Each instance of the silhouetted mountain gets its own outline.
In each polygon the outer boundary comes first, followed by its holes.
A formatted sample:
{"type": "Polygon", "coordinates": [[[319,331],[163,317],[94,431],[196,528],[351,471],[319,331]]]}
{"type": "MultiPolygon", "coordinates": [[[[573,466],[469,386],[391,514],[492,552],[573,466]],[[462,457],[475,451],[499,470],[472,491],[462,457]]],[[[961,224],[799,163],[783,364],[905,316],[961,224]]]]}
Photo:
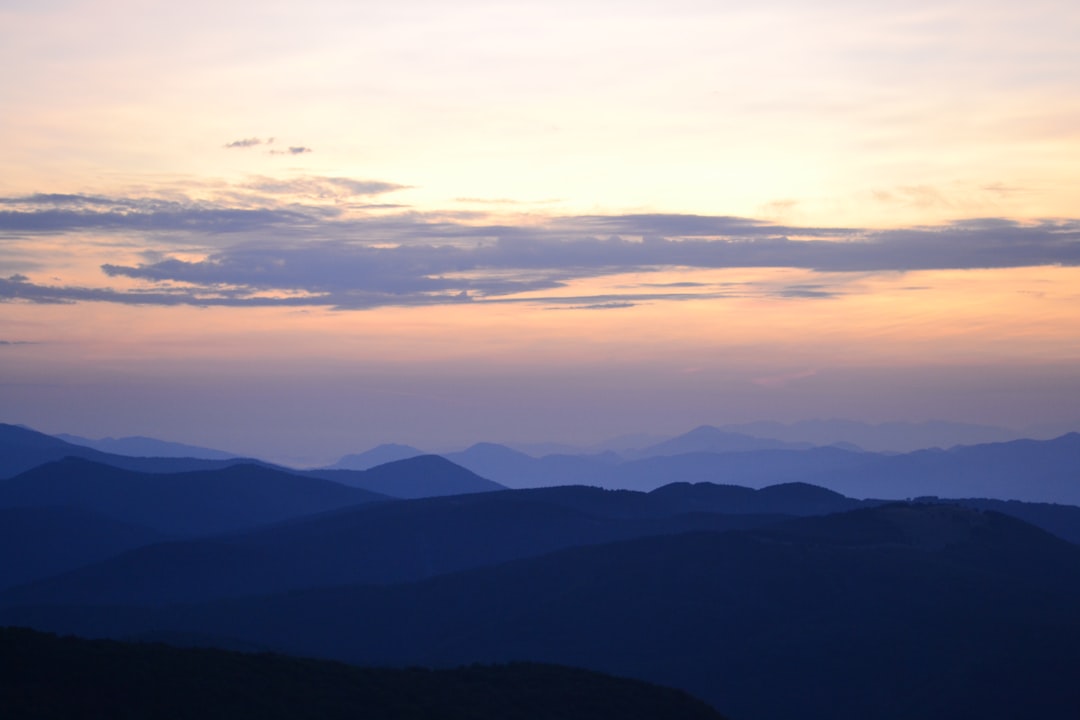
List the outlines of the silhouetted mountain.
{"type": "Polygon", "coordinates": [[[709,425],[703,425],[683,434],[651,446],[624,453],[627,457],[638,459],[652,457],[678,455],[689,453],[722,453],[780,449],[795,450],[813,447],[810,443],[794,443],[725,431],[709,425]]]}
{"type": "Polygon", "coordinates": [[[621,454],[634,450],[658,444],[670,437],[647,433],[632,433],[618,436],[589,447],[588,452],[613,452],[621,454]]]}
{"type": "Polygon", "coordinates": [[[647,491],[675,482],[732,484],[754,487],[804,481],[842,469],[866,467],[878,456],[831,447],[800,450],[765,450],[720,453],[700,452],[656,456],[627,462],[613,452],[596,455],[552,455],[534,458],[498,445],[480,444],[460,453],[450,453],[446,457],[458,464],[508,487],[517,488],[586,485],[647,491]]]}
{"type": "Polygon", "coordinates": [[[1080,549],[1006,516],[961,508],[915,505],[885,507],[806,519],[763,530],[661,536],[575,549],[407,585],[324,589],[262,598],[174,608],[8,608],[0,612],[2,620],[57,630],[117,636],[154,631],[203,633],[263,644],[285,651],[369,663],[450,665],[518,659],[569,664],[682,687],[738,718],[956,718],[1075,717],[1080,710],[1080,689],[1074,677],[1080,662],[1080,549]]]}
{"type": "Polygon", "coordinates": [[[426,454],[422,451],[409,445],[395,444],[391,443],[377,446],[362,453],[345,455],[334,464],[324,469],[353,470],[363,471],[387,463],[407,459],[426,454]]]}
{"type": "Polygon", "coordinates": [[[906,453],[928,448],[947,448],[959,445],[981,444],[1010,441],[1020,437],[1017,432],[1000,427],[939,421],[920,422],[891,422],[876,424],[836,419],[818,419],[785,424],[770,421],[723,425],[720,430],[791,442],[804,442],[820,446],[838,445],[847,442],[872,452],[906,453]]]}
{"type": "Polygon", "coordinates": [[[1030,503],[1012,500],[1007,501],[983,498],[952,499],[944,500],[934,497],[918,499],[927,502],[943,502],[983,510],[992,510],[1021,520],[1075,544],[1080,545],[1080,507],[1068,505],[1045,503],[1030,503]]]}
{"type": "Polygon", "coordinates": [[[653,457],[621,464],[606,478],[607,485],[649,490],[672,482],[713,483],[759,488],[772,485],[807,481],[842,471],[856,471],[868,466],[879,456],[832,447],[823,447],[803,450],[764,450],[723,453],[690,453],[679,455],[653,457]]]}
{"type": "Polygon", "coordinates": [[[684,485],[648,494],[583,487],[546,488],[365,505],[234,536],[147,546],[78,570],[0,594],[2,603],[152,604],[199,601],[333,585],[407,582],[547,553],[558,549],[651,535],[701,530],[746,529],[782,520],[775,507],[794,513],[847,509],[859,503],[819,489],[816,503],[806,502],[813,491],[795,487],[761,490],[684,485]]]}
{"type": "Polygon", "coordinates": [[[502,445],[515,451],[523,453],[535,458],[551,455],[581,455],[594,454],[603,450],[590,449],[564,443],[552,442],[537,442],[533,443],[506,443],[502,445]]]}
{"type": "MultiPolygon", "coordinates": [[[[494,443],[478,443],[463,451],[443,454],[445,458],[480,475],[504,484],[507,477],[513,478],[529,475],[536,459],[528,455],[494,443]]],[[[510,487],[526,487],[526,485],[515,481],[510,487]]]]}
{"type": "Polygon", "coordinates": [[[133,436],[117,438],[108,437],[97,440],[61,433],[54,436],[66,442],[91,448],[107,453],[135,457],[156,457],[193,458],[217,460],[241,459],[237,455],[219,450],[140,436],[133,436]]]}
{"type": "Polygon", "coordinates": [[[15,477],[0,481],[0,507],[69,505],[88,509],[124,521],[146,526],[165,533],[185,535],[214,533],[241,529],[384,498],[366,491],[315,478],[302,477],[262,466],[239,464],[218,470],[168,474],[138,473],[77,458],[68,458],[31,469],[15,477]]]}
{"type": "Polygon", "coordinates": [[[716,512],[720,508],[729,513],[768,513],[797,516],[829,514],[857,508],[863,505],[864,501],[852,500],[830,490],[802,483],[791,483],[775,485],[756,490],[750,488],[709,483],[676,483],[659,488],[649,493],[650,497],[663,501],[669,499],[684,511],[692,508],[700,512],[716,512]]]}
{"type": "Polygon", "coordinates": [[[866,464],[805,476],[805,481],[832,489],[849,496],[899,499],[919,496],[972,497],[1080,504],[1080,434],[1074,433],[1049,441],[1021,440],[1004,443],[956,447],[949,450],[925,450],[898,456],[866,456],[866,464]]]}
{"type": "Polygon", "coordinates": [[[138,472],[165,473],[218,469],[245,462],[272,466],[260,461],[239,459],[217,460],[197,458],[175,458],[133,457],[102,452],[92,448],[70,443],[55,437],[19,426],[0,424],[0,478],[8,478],[35,467],[69,457],[76,457],[138,472]]]}
{"type": "Polygon", "coordinates": [[[422,455],[401,460],[390,462],[363,471],[349,470],[323,469],[297,472],[304,475],[323,479],[397,498],[419,498],[495,491],[507,489],[503,485],[486,479],[442,457],[434,455],[422,455]]]}
{"type": "Polygon", "coordinates": [[[528,488],[573,485],[587,485],[607,487],[630,487],[618,485],[619,469],[622,458],[611,452],[594,455],[552,455],[536,458],[500,445],[488,443],[479,443],[461,452],[445,454],[448,459],[481,475],[511,488],[528,488]]]}
{"type": "Polygon", "coordinates": [[[478,666],[449,670],[358,668],[331,662],[205,649],[183,649],[157,644],[126,644],[47,635],[20,628],[0,628],[0,659],[5,670],[0,676],[0,695],[4,700],[4,717],[12,719],[65,720],[76,717],[201,719],[214,718],[273,720],[294,718],[409,720],[426,717],[447,720],[592,720],[596,718],[721,720],[721,716],[704,703],[678,691],[627,679],[565,667],[524,663],[486,667],[478,666]]]}
{"type": "Polygon", "coordinates": [[[1035,439],[1051,439],[1075,432],[1080,432],[1080,415],[1079,415],[1071,421],[1064,421],[1045,423],[1040,423],[1027,426],[1023,432],[1023,437],[1035,439]]]}
{"type": "Polygon", "coordinates": [[[163,540],[164,535],[151,529],[118,521],[81,508],[69,507],[18,507],[0,509],[0,589],[64,572],[88,564],[98,562],[124,551],[163,540]]]}

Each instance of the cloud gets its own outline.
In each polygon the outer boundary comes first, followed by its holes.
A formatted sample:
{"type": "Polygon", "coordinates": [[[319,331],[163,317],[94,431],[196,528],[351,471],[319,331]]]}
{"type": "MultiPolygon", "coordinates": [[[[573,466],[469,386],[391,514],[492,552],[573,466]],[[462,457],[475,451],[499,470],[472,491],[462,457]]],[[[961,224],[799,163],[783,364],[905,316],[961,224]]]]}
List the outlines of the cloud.
{"type": "Polygon", "coordinates": [[[591,309],[622,309],[636,307],[639,303],[622,301],[611,301],[613,302],[586,304],[588,305],[574,305],[567,307],[558,309],[572,310],[591,309]]]}
{"type": "Polygon", "coordinates": [[[275,141],[272,137],[265,140],[255,137],[251,137],[233,141],[223,146],[228,149],[243,148],[248,148],[258,146],[264,144],[271,144],[275,141]]]}
{"type": "Polygon", "coordinates": [[[307,219],[307,215],[284,209],[252,209],[175,205],[171,207],[158,201],[152,201],[141,207],[129,206],[104,209],[60,209],[25,211],[0,211],[0,232],[41,233],[61,233],[89,230],[100,230],[150,232],[233,233],[266,229],[276,226],[293,225],[307,219]]]}
{"type": "Polygon", "coordinates": [[[382,181],[366,180],[338,177],[305,176],[286,180],[258,177],[242,186],[245,188],[269,195],[296,195],[311,198],[345,198],[383,194],[407,188],[408,186],[382,181]]]}
{"type": "Polygon", "coordinates": [[[388,193],[403,187],[389,182],[332,177],[302,177],[284,180],[257,177],[240,189],[258,198],[263,207],[241,207],[228,203],[70,195],[32,195],[0,200],[0,231],[30,233],[113,232],[134,240],[144,233],[163,233],[140,259],[100,262],[106,278],[124,278],[142,285],[137,290],[41,285],[22,275],[6,279],[0,297],[35,302],[99,301],[148,304],[251,305],[319,305],[346,308],[461,302],[524,302],[611,308],[621,304],[756,295],[796,299],[825,299],[835,296],[837,275],[924,270],[1080,265],[1080,220],[1023,223],[1001,218],[974,219],[938,226],[881,230],[835,227],[802,227],[728,216],[647,214],[528,217],[520,224],[481,213],[358,213],[340,202],[352,197],[388,193]],[[573,280],[672,269],[791,268],[831,275],[828,281],[727,287],[689,282],[645,282],[601,296],[560,296],[573,280]],[[182,249],[198,245],[204,250],[195,260],[182,249]]]}
{"type": "Polygon", "coordinates": [[[270,150],[268,154],[275,155],[296,155],[305,154],[313,152],[311,148],[304,146],[290,146],[284,150],[270,150]]]}

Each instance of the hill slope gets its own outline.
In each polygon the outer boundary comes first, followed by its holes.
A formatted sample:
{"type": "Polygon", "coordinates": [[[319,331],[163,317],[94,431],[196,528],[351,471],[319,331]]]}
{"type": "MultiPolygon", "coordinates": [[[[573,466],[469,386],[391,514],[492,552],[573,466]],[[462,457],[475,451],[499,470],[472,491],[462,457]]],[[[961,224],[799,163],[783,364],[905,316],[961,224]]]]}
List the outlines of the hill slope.
{"type": "Polygon", "coordinates": [[[410,720],[414,718],[489,720],[592,720],[599,717],[651,719],[665,717],[693,720],[723,720],[709,706],[681,692],[640,682],[565,667],[525,664],[445,670],[357,668],[330,662],[210,650],[61,638],[16,628],[0,628],[0,694],[5,718],[47,720],[81,717],[201,719],[214,718],[273,720],[279,718],[410,720]]]}
{"type": "MultiPolygon", "coordinates": [[[[763,491],[735,488],[677,485],[650,494],[579,487],[510,491],[461,496],[367,504],[229,537],[160,544],[131,551],[96,564],[3,593],[3,603],[153,604],[198,601],[334,585],[409,582],[461,570],[486,566],[566,548],[645,536],[697,530],[745,529],[779,521],[776,507],[794,515],[798,499],[812,493],[834,511],[857,504],[827,491],[784,487],[763,491]]],[[[826,508],[806,503],[809,513],[826,508]]]]}
{"type": "Polygon", "coordinates": [[[257,465],[233,465],[217,470],[167,474],[140,473],[77,458],[68,458],[31,469],[15,477],[0,481],[0,507],[65,505],[85,508],[127,522],[149,527],[167,534],[184,535],[209,534],[241,529],[384,498],[369,492],[314,478],[308,478],[257,465]]]}
{"type": "Polygon", "coordinates": [[[502,485],[485,478],[438,455],[418,455],[388,462],[363,470],[334,469],[330,468],[306,471],[298,474],[324,479],[396,498],[409,499],[496,491],[507,489],[502,485]]]}
{"type": "Polygon", "coordinates": [[[388,587],[345,587],[177,608],[6,608],[0,614],[5,621],[115,636],[153,632],[191,632],[255,643],[291,652],[368,663],[456,665],[465,662],[540,661],[579,666],[684,688],[738,718],[960,718],[1077,717],[1080,699],[1073,671],[1080,665],[1080,549],[1006,516],[953,507],[915,505],[882,507],[802,520],[775,529],[653,537],[566,551],[413,584],[388,587]]]}

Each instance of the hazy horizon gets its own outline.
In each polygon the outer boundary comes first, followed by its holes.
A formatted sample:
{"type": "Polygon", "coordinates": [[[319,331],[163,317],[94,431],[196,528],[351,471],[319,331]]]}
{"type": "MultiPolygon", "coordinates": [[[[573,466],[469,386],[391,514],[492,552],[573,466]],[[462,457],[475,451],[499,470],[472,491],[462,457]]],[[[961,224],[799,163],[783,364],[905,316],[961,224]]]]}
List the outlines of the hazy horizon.
{"type": "MultiPolygon", "coordinates": [[[[537,437],[515,440],[479,436],[458,444],[428,445],[398,439],[367,444],[361,439],[354,443],[331,447],[302,434],[284,447],[266,444],[249,451],[241,451],[218,443],[202,444],[171,436],[152,436],[142,433],[123,435],[83,435],[61,431],[48,432],[24,423],[8,423],[122,455],[155,455],[144,451],[129,452],[102,443],[122,441],[151,441],[183,445],[267,461],[298,468],[327,467],[350,455],[358,455],[387,446],[409,446],[424,453],[451,454],[465,451],[479,444],[501,445],[535,457],[551,454],[601,453],[613,451],[627,459],[637,457],[633,453],[704,428],[710,428],[751,438],[776,439],[812,446],[848,444],[870,452],[903,453],[925,448],[1005,442],[1016,439],[1050,440],[1080,430],[1080,422],[1019,428],[933,420],[920,422],[894,421],[867,423],[839,418],[815,418],[788,423],[753,421],[745,423],[705,424],[668,433],[632,432],[606,436],[596,441],[563,441],[537,437]],[[872,442],[860,445],[859,434],[873,438],[872,442]],[[761,428],[754,425],[776,425],[780,428],[761,428]],[[310,452],[317,447],[322,452],[310,452]]],[[[170,452],[167,456],[184,456],[170,452]]]]}

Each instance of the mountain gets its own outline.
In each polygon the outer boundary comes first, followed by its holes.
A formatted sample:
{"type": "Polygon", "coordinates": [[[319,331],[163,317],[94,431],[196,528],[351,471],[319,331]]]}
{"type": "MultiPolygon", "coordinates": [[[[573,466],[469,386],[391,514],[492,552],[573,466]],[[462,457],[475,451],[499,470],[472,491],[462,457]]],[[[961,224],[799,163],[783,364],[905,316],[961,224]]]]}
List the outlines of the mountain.
{"type": "MultiPolygon", "coordinates": [[[[1029,503],[1012,500],[1002,500],[982,498],[970,498],[966,499],[949,499],[947,503],[983,510],[991,510],[1020,519],[1072,543],[1080,545],[1080,507],[1049,503],[1029,503]]],[[[928,498],[927,501],[939,501],[938,498],[928,498]]]]}
{"type": "Polygon", "coordinates": [[[225,460],[197,458],[153,457],[133,457],[105,452],[76,444],[17,425],[0,424],[0,478],[9,478],[32,468],[69,457],[74,457],[139,472],[163,473],[218,469],[242,462],[270,465],[259,461],[234,458],[225,460]]]}
{"type": "Polygon", "coordinates": [[[198,601],[348,584],[386,584],[415,581],[451,572],[492,565],[572,547],[646,536],[701,530],[747,529],[783,520],[779,509],[791,514],[836,511],[861,504],[824,490],[792,486],[758,491],[742,488],[678,485],[647,494],[582,487],[561,487],[369,504],[231,536],[142,547],[102,562],[3,593],[0,599],[4,604],[157,604],[198,601]]]}
{"type": "Polygon", "coordinates": [[[417,498],[485,492],[507,489],[503,485],[486,479],[442,457],[434,455],[421,455],[391,462],[365,470],[323,469],[297,472],[306,476],[319,478],[397,498],[417,498]]]}
{"type": "Polygon", "coordinates": [[[930,448],[948,448],[953,446],[1005,442],[1020,438],[1016,431],[994,426],[937,421],[919,422],[891,422],[876,424],[836,419],[818,419],[785,424],[769,421],[723,425],[720,430],[795,443],[808,443],[821,446],[849,443],[872,452],[905,453],[930,448]]]}
{"type": "Polygon", "coordinates": [[[1080,434],[1072,433],[1052,440],[1018,440],[1002,443],[955,447],[948,450],[924,450],[897,456],[868,456],[865,464],[810,474],[802,478],[807,482],[827,487],[849,496],[900,499],[919,496],[974,497],[1080,505],[1080,434]]]}
{"type": "Polygon", "coordinates": [[[463,451],[444,454],[446,458],[480,475],[512,488],[526,488],[571,485],[588,485],[608,487],[619,487],[615,478],[622,458],[612,452],[590,455],[548,455],[538,459],[504,446],[491,443],[478,443],[463,451]]]}
{"type": "Polygon", "coordinates": [[[54,436],[66,442],[91,448],[107,453],[118,455],[138,457],[155,457],[194,458],[214,460],[223,460],[240,459],[238,455],[218,450],[140,436],[133,436],[117,438],[108,437],[96,440],[62,433],[54,436]]]}
{"type": "Polygon", "coordinates": [[[795,443],[726,431],[705,424],[686,433],[650,446],[625,454],[629,457],[637,459],[650,457],[678,455],[689,453],[720,453],[783,449],[793,450],[812,447],[810,443],[795,443]]]}
{"type": "Polygon", "coordinates": [[[240,464],[217,470],[167,474],[139,473],[78,458],[69,458],[30,469],[16,477],[0,481],[0,507],[67,505],[83,508],[123,521],[145,526],[166,534],[185,535],[209,534],[242,529],[385,498],[366,491],[315,478],[302,477],[263,466],[240,464]]]}
{"type": "Polygon", "coordinates": [[[623,463],[607,476],[606,482],[613,485],[643,490],[648,490],[673,482],[703,482],[759,488],[783,483],[808,482],[842,471],[856,472],[871,465],[878,456],[869,453],[855,452],[834,447],[821,447],[802,450],[761,450],[740,452],[712,453],[705,452],[653,457],[623,463]]]}
{"type": "Polygon", "coordinates": [[[581,485],[648,491],[675,482],[701,483],[706,482],[756,487],[808,480],[839,469],[860,468],[869,465],[877,456],[873,454],[828,447],[797,450],[779,449],[732,452],[689,452],[672,455],[661,454],[636,460],[626,460],[612,452],[595,455],[551,455],[535,458],[499,445],[483,443],[474,446],[463,452],[446,454],[447,459],[508,487],[517,488],[581,485]]]}
{"type": "Polygon", "coordinates": [[[463,451],[448,453],[444,453],[443,457],[484,477],[506,484],[507,477],[511,479],[510,487],[526,487],[523,481],[515,480],[520,477],[528,477],[535,464],[535,458],[502,445],[484,442],[475,444],[463,451]]]}
{"type": "Polygon", "coordinates": [[[363,471],[387,463],[407,459],[425,454],[423,451],[408,445],[390,443],[377,446],[362,453],[345,455],[334,464],[324,469],[349,470],[363,471]]]}
{"type": "Polygon", "coordinates": [[[339,587],[173,608],[5,607],[1,620],[60,631],[119,637],[151,632],[194,633],[265,645],[281,651],[372,664],[456,666],[463,663],[526,660],[567,664],[674,686],[697,695],[732,717],[752,719],[956,718],[1077,717],[1080,702],[1074,669],[1080,665],[1080,549],[1005,515],[950,506],[905,503],[808,518],[758,530],[667,535],[573,549],[415,583],[381,587],[339,587]]]}
{"type": "Polygon", "coordinates": [[[131,644],[57,637],[19,628],[0,628],[0,656],[6,671],[0,675],[5,717],[56,720],[78,717],[201,719],[223,717],[268,720],[291,718],[410,720],[416,718],[439,718],[445,720],[550,720],[591,720],[595,718],[721,720],[721,716],[704,703],[676,690],[572,668],[524,663],[434,671],[421,669],[357,668],[336,663],[262,654],[246,654],[207,649],[185,649],[156,644],[131,644]]]}
{"type": "Polygon", "coordinates": [[[81,566],[102,561],[116,554],[166,539],[162,534],[150,529],[123,522],[77,507],[17,507],[0,509],[0,589],[71,570],[81,566]]]}

